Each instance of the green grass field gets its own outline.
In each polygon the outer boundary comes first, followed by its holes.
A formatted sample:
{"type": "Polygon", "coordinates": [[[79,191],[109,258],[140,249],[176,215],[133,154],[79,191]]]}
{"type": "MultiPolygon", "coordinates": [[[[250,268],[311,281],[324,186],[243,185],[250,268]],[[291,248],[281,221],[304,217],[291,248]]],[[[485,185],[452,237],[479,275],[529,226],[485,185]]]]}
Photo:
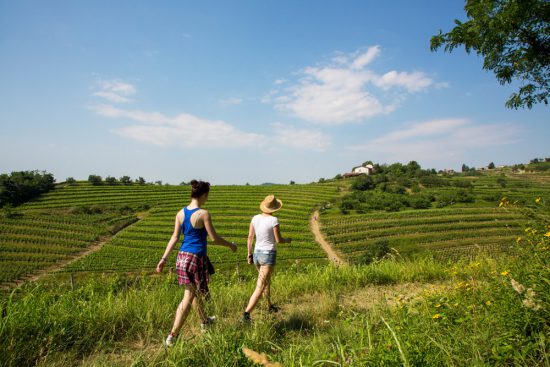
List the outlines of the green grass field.
{"type": "Polygon", "coordinates": [[[429,209],[341,214],[334,203],[350,181],[303,185],[213,187],[207,205],[218,233],[241,246],[236,254],[211,245],[209,252],[220,272],[213,276],[207,312],[218,316],[218,323],[206,333],[201,333],[193,311],[175,347],[166,350],[162,345],[182,293],[173,273],[151,274],[170,237],[176,212],[188,202],[189,188],[181,186],[91,186],[85,183],[60,187],[0,218],[0,254],[3,282],[12,289],[0,295],[0,366],[255,366],[243,353],[244,346],[286,366],[550,366],[549,261],[550,238],[548,180],[544,175],[508,176],[506,188],[497,183],[498,176],[453,179],[473,181],[476,201],[429,209]],[[278,214],[283,235],[294,238],[293,244],[279,246],[279,261],[272,288],[272,297],[281,308],[281,313],[269,315],[262,304],[253,314],[254,324],[244,328],[238,318],[254,288],[256,275],[252,267],[243,265],[248,224],[263,196],[273,193],[286,203],[278,214]],[[429,256],[398,256],[366,265],[332,266],[309,232],[308,219],[315,208],[324,207],[320,220],[323,234],[351,263],[372,244],[385,240],[403,254],[425,253],[429,256]],[[13,282],[41,270],[57,269],[40,279],[13,288],[13,282]],[[487,199],[505,194],[510,200],[501,207],[487,199]],[[98,247],[97,251],[81,258],[77,255],[98,247]]]}
{"type": "Polygon", "coordinates": [[[432,255],[441,260],[455,260],[462,256],[474,256],[480,252],[497,253],[504,251],[520,237],[530,218],[523,211],[509,207],[498,207],[502,198],[506,198],[510,202],[533,208],[538,197],[547,209],[550,202],[550,176],[542,174],[510,175],[505,176],[505,185],[499,184],[500,174],[486,174],[482,176],[449,178],[451,185],[423,190],[435,196],[454,190],[454,181],[466,181],[472,184],[471,191],[475,200],[470,203],[458,203],[438,209],[434,202],[429,209],[409,209],[395,212],[375,211],[360,213],[341,214],[336,206],[326,209],[321,216],[321,226],[326,238],[333,247],[351,262],[357,261],[372,245],[383,242],[404,256],[415,254],[432,255]]]}

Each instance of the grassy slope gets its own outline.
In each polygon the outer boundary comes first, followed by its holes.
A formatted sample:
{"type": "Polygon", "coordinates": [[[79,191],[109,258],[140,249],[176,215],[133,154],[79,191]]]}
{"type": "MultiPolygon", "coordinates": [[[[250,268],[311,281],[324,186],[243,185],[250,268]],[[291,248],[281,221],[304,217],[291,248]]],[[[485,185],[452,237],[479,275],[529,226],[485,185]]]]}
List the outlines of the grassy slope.
{"type": "MultiPolygon", "coordinates": [[[[172,233],[175,215],[189,200],[189,186],[120,185],[114,186],[92,186],[84,182],[70,186],[63,186],[17,209],[18,215],[13,218],[0,217],[0,261],[3,265],[0,274],[0,284],[12,281],[72,258],[112,233],[112,227],[122,220],[135,218],[135,214],[121,215],[116,209],[127,207],[137,210],[149,206],[148,212],[142,214],[143,219],[120,232],[97,251],[63,269],[70,272],[141,271],[150,271],[154,268],[172,233]],[[91,208],[102,207],[106,214],[74,214],[75,208],[91,208]]],[[[278,213],[283,234],[293,238],[292,246],[280,246],[279,258],[282,264],[299,259],[306,262],[324,262],[324,254],[315,243],[308,229],[308,217],[313,208],[331,199],[337,193],[337,185],[311,185],[238,186],[213,186],[206,208],[211,212],[214,224],[219,234],[239,244],[239,250],[235,255],[223,248],[211,247],[209,251],[210,257],[217,266],[234,268],[238,261],[243,262],[246,250],[246,239],[250,218],[258,212],[258,204],[267,194],[275,194],[283,200],[285,207],[278,213]]]]}
{"type": "MultiPolygon", "coordinates": [[[[501,198],[506,197],[512,202],[518,202],[530,206],[536,205],[534,201],[538,196],[546,203],[550,203],[550,176],[543,174],[506,174],[505,188],[498,184],[499,174],[491,173],[480,176],[451,178],[451,181],[468,181],[472,183],[475,203],[458,203],[447,207],[418,210],[411,209],[398,212],[373,212],[362,214],[341,215],[336,207],[326,210],[321,217],[322,228],[329,242],[349,259],[353,261],[359,258],[365,251],[366,247],[381,241],[387,241],[388,245],[404,255],[414,253],[428,251],[443,259],[454,259],[465,254],[472,254],[480,251],[491,252],[499,252],[513,242],[520,235],[529,218],[520,211],[510,207],[500,208],[498,204],[501,198]]],[[[450,186],[427,189],[434,195],[457,189],[450,186]]]]}

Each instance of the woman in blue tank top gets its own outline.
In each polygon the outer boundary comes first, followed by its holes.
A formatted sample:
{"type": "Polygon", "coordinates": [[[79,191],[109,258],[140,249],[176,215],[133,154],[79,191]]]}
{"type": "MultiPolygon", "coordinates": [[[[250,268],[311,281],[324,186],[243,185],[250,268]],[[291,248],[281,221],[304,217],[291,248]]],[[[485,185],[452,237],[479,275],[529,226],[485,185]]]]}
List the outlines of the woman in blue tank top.
{"type": "Polygon", "coordinates": [[[191,197],[191,203],[176,215],[175,225],[173,234],[162,257],[157,266],[156,271],[161,273],[169,255],[183,232],[184,236],[176,261],[176,270],[179,284],[185,287],[184,296],[177,309],[173,327],[165,341],[166,346],[172,346],[189,312],[192,304],[201,320],[201,328],[204,329],[215,319],[206,315],[203,308],[203,301],[208,295],[208,287],[209,277],[213,272],[213,268],[207,255],[207,234],[212,239],[214,244],[229,247],[234,253],[237,248],[235,244],[227,241],[218,235],[213,226],[209,212],[201,208],[208,199],[210,184],[206,182],[194,180],[190,182],[192,186],[191,197]]]}

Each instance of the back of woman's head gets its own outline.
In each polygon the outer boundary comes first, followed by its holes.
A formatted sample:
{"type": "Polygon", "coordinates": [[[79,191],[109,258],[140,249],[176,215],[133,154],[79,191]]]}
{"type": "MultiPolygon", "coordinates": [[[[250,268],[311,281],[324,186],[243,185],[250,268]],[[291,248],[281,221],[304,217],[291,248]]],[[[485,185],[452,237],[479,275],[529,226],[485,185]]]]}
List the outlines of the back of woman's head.
{"type": "Polygon", "coordinates": [[[191,182],[191,188],[192,186],[191,193],[191,197],[194,198],[198,198],[204,194],[208,194],[210,189],[210,184],[209,182],[193,180],[191,182]]]}

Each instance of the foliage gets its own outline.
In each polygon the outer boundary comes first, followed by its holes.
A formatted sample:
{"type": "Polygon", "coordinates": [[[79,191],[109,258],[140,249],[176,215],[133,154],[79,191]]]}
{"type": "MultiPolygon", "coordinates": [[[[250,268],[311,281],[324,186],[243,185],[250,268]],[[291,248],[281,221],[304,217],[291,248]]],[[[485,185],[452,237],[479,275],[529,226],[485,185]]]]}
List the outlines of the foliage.
{"type": "Polygon", "coordinates": [[[90,175],[89,174],[88,180],[91,184],[95,186],[103,184],[102,183],[102,177],[98,175],[92,175],[94,174],[90,175]]]}
{"type": "Polygon", "coordinates": [[[111,176],[107,176],[105,179],[105,183],[109,185],[115,185],[117,184],[117,180],[116,178],[111,176]]]}
{"type": "Polygon", "coordinates": [[[10,174],[0,174],[0,208],[7,204],[15,206],[19,205],[42,194],[47,192],[54,188],[54,184],[55,180],[53,175],[44,171],[43,172],[35,171],[21,171],[17,172],[13,172],[10,174]]]}
{"type": "Polygon", "coordinates": [[[120,178],[120,182],[125,185],[129,185],[132,184],[132,180],[130,176],[125,175],[120,178]]]}
{"type": "Polygon", "coordinates": [[[550,77],[550,3],[545,0],[501,0],[497,1],[475,0],[466,0],[465,9],[468,19],[465,23],[455,19],[456,26],[447,34],[440,31],[438,35],[432,37],[430,42],[432,52],[444,46],[445,51],[451,52],[456,48],[463,45],[469,54],[472,50],[484,58],[483,68],[494,72],[498,81],[502,84],[508,84],[515,80],[522,82],[518,92],[512,94],[506,103],[506,107],[513,108],[526,107],[530,108],[535,104],[543,102],[548,105],[550,77]]]}
{"type": "Polygon", "coordinates": [[[76,182],[76,180],[72,177],[68,177],[65,181],[66,184],[75,184],[76,182]]]}
{"type": "Polygon", "coordinates": [[[376,186],[375,185],[371,176],[363,174],[357,177],[352,184],[352,189],[355,190],[363,191],[372,189],[376,186]]]}
{"type": "Polygon", "coordinates": [[[373,262],[381,259],[390,252],[389,242],[386,240],[379,240],[370,245],[366,246],[366,250],[356,257],[354,259],[354,263],[359,264],[369,264],[373,262]]]}

